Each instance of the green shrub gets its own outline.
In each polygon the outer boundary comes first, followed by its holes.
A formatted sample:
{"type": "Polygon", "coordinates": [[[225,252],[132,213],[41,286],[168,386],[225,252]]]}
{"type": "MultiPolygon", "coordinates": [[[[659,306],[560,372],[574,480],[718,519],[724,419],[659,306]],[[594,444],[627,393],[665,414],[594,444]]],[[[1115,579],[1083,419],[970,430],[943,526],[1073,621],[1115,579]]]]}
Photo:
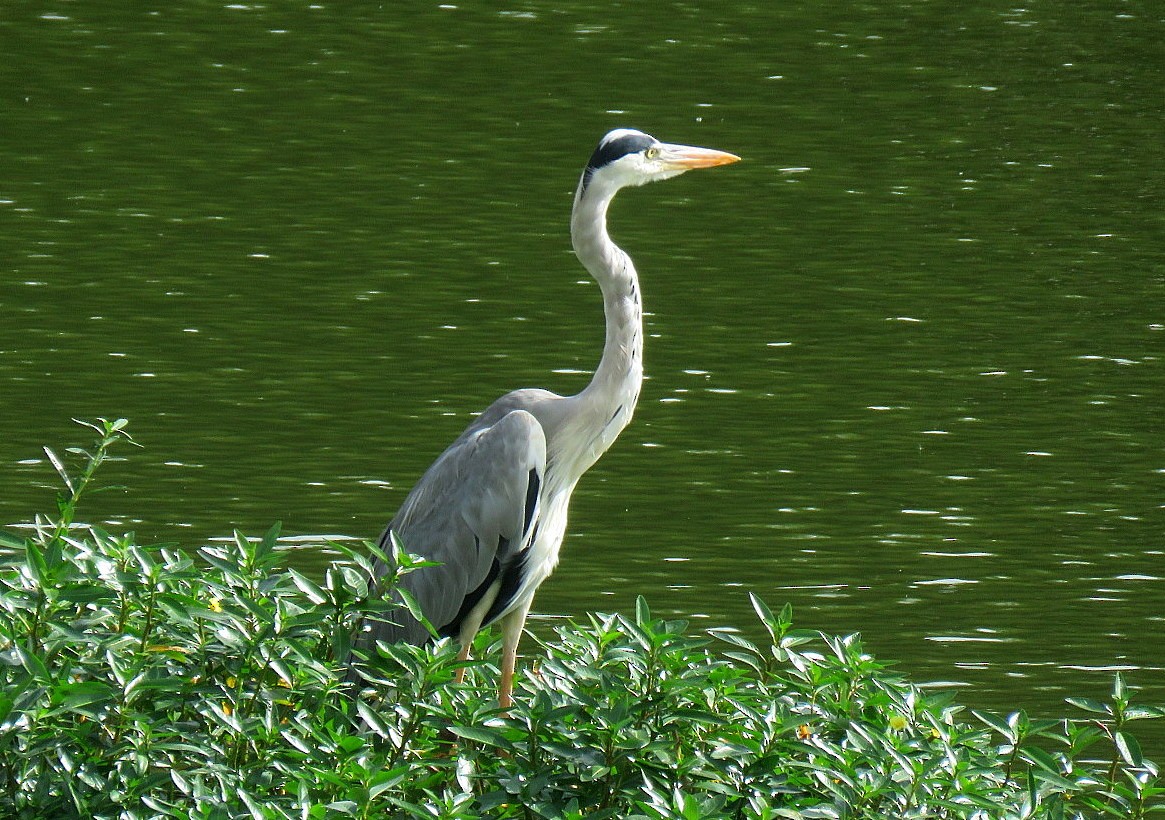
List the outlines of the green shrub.
{"type": "MultiPolygon", "coordinates": [[[[368,589],[374,547],[345,553],[318,582],[280,567],[276,532],[201,548],[194,558],[176,549],[147,550],[132,539],[75,522],[76,506],[112,447],[127,440],[124,421],[98,423],[95,449],[70,451],[82,462],[76,477],[48,450],[65,485],[55,515],[35,519],[25,534],[2,533],[0,547],[0,817],[51,818],[609,817],[614,818],[1134,818],[1165,811],[1156,765],[1143,758],[1129,722],[1163,715],[1162,709],[1134,705],[1120,675],[1108,703],[1070,698],[1088,719],[1031,720],[1022,713],[964,715],[948,696],[924,693],[867,655],[856,636],[837,638],[793,628],[789,607],[774,615],[758,598],[753,602],[770,640],[760,647],[727,630],[691,637],[684,622],[655,619],[641,600],[634,616],[602,615],[561,627],[528,662],[516,707],[502,714],[492,699],[497,672],[489,663],[471,662],[465,685],[455,685],[456,649],[446,641],[427,648],[380,645],[365,689],[357,694],[342,682],[352,633],[362,618],[386,613],[386,605],[368,589]]],[[[478,657],[498,656],[485,634],[476,648],[478,657]]]]}

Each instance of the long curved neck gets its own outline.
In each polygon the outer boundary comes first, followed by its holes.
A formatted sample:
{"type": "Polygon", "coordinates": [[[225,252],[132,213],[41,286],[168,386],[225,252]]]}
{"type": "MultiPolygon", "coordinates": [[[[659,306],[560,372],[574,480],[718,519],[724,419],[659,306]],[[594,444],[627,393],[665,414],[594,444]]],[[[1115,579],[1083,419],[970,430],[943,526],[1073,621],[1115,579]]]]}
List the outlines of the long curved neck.
{"type": "Polygon", "coordinates": [[[583,471],[607,449],[630,420],[640,392],[643,374],[643,348],[642,311],[637,274],[629,256],[611,241],[606,226],[607,209],[615,191],[592,184],[576,193],[571,223],[572,242],[575,253],[599,285],[603,296],[606,331],[602,357],[589,385],[573,399],[580,419],[588,429],[590,444],[581,456],[583,471]]]}

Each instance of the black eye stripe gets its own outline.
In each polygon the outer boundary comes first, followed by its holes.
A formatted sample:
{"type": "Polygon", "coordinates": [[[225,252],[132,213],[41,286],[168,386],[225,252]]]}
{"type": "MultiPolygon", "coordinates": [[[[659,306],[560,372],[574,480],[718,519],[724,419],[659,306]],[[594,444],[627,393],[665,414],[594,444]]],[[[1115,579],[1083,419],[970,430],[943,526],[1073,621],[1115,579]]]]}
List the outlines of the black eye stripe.
{"type": "Polygon", "coordinates": [[[655,144],[656,140],[644,134],[630,133],[611,140],[601,142],[592,155],[584,171],[583,189],[588,185],[591,177],[596,170],[629,154],[645,150],[655,144]]]}
{"type": "Polygon", "coordinates": [[[637,134],[629,134],[600,144],[592,155],[587,166],[588,170],[596,170],[626,155],[644,150],[655,144],[655,140],[645,135],[637,134]]]}

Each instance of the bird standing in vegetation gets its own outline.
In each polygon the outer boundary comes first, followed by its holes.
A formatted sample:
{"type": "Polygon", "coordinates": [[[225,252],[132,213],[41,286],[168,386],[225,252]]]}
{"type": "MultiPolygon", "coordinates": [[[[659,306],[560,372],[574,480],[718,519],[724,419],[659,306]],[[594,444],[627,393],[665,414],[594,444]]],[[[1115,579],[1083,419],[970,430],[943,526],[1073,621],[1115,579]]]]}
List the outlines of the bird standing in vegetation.
{"type": "MultiPolygon", "coordinates": [[[[442,453],[412,489],[379,541],[389,553],[393,536],[405,551],[436,563],[403,575],[401,584],[439,635],[458,639],[465,660],[476,633],[484,626],[498,622],[504,640],[498,703],[510,707],[517,647],[535,592],[556,566],[566,527],[570,496],[579,479],[613,443],[631,419],[641,389],[643,352],[642,309],[637,274],[630,257],[611,240],[605,223],[609,204],[620,189],[674,177],[688,170],[732,163],[740,158],[722,151],[664,143],[640,131],[619,128],[604,136],[585,167],[574,200],[570,231],[575,254],[601,287],[607,329],[602,357],[588,386],[574,397],[533,388],[514,390],[495,401],[442,453]]],[[[377,641],[423,643],[431,638],[428,628],[402,607],[387,620],[369,622],[357,637],[356,646],[368,652],[377,641]]],[[[389,567],[378,565],[378,578],[388,573],[389,567]]]]}

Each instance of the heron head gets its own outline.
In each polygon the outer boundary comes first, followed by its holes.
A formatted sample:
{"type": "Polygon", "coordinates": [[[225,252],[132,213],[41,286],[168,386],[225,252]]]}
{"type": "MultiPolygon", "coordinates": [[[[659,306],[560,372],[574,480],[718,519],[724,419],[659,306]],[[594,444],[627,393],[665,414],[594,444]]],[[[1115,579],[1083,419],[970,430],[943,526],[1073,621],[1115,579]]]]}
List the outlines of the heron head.
{"type": "Polygon", "coordinates": [[[612,191],[622,188],[675,177],[691,169],[717,166],[738,161],[740,157],[721,151],[691,146],[664,143],[645,133],[632,129],[619,128],[604,136],[590,158],[583,175],[580,192],[595,184],[612,191]]]}

